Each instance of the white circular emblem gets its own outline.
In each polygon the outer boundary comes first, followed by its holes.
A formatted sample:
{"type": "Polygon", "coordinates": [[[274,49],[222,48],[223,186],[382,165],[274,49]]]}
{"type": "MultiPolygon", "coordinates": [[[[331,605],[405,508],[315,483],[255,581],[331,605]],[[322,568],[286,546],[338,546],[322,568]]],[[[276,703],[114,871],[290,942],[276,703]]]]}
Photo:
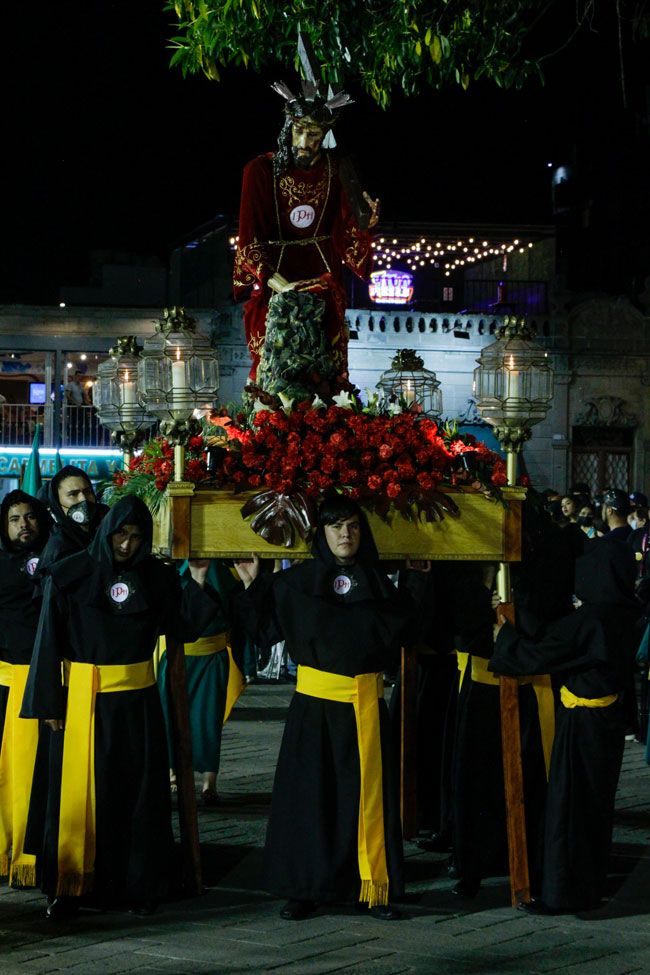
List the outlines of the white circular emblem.
{"type": "Polygon", "coordinates": [[[294,207],[289,216],[292,225],[298,228],[307,228],[312,224],[315,218],[315,209],[310,205],[304,204],[294,207]]]}
{"type": "Polygon", "coordinates": [[[72,512],[70,516],[72,520],[78,523],[83,523],[85,519],[85,515],[83,511],[76,511],[72,512]]]}
{"type": "Polygon", "coordinates": [[[27,562],[25,566],[27,573],[31,576],[33,576],[35,572],[39,562],[39,557],[31,557],[27,562]]]}
{"type": "Polygon", "coordinates": [[[342,595],[346,595],[350,590],[352,586],[350,578],[345,575],[338,575],[333,582],[333,588],[335,593],[342,595]]]}
{"type": "Polygon", "coordinates": [[[127,584],[123,582],[112,584],[110,591],[110,595],[114,602],[121,603],[127,599],[129,595],[129,588],[127,584]]]}

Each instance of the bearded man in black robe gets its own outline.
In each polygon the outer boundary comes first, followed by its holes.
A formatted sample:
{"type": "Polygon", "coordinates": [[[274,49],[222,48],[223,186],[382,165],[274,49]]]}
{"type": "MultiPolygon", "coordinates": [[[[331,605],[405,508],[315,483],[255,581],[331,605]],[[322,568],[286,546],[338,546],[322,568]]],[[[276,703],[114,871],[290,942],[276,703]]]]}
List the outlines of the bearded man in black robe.
{"type": "MultiPolygon", "coordinates": [[[[427,578],[419,571],[403,571],[399,592],[381,569],[371,531],[358,505],[347,498],[323,501],[312,549],[313,559],[274,575],[259,574],[259,561],[236,563],[247,591],[235,598],[236,613],[251,637],[264,646],[285,639],[288,652],[298,666],[297,688],[289,709],[275,780],[266,844],[265,884],[268,890],[289,899],[280,912],[284,919],[299,920],[309,915],[321,903],[355,900],[367,904],[373,916],[388,920],[399,916],[387,899],[403,894],[403,865],[397,774],[392,758],[388,713],[383,700],[383,670],[392,664],[402,642],[413,642],[421,611],[419,603],[427,578]]],[[[406,563],[410,568],[428,570],[428,563],[406,563]]]]}
{"type": "Polygon", "coordinates": [[[176,570],[151,555],[152,518],[144,503],[132,495],[119,501],[105,517],[89,549],[51,566],[45,582],[42,609],[21,716],[45,719],[53,729],[47,810],[42,850],[31,851],[42,854],[42,887],[48,898],[48,917],[63,917],[75,911],[81,895],[92,893],[95,903],[128,907],[136,913],[149,913],[167,890],[172,845],[167,753],[163,717],[151,659],[158,635],[164,633],[182,641],[196,641],[218,609],[218,596],[204,587],[208,563],[189,563],[193,578],[182,592],[176,570]]]}
{"type": "Polygon", "coordinates": [[[641,609],[634,596],[635,562],[631,548],[610,535],[590,542],[585,554],[576,563],[575,591],[582,604],[577,610],[549,624],[532,639],[524,636],[504,620],[488,668],[496,673],[514,676],[550,673],[561,686],[545,808],[542,877],[533,902],[520,906],[529,913],[558,913],[590,909],[598,905],[604,893],[611,842],[615,796],[623,753],[625,725],[621,699],[626,680],[626,666],[632,649],[638,642],[637,622],[641,609]]]}
{"type": "Polygon", "coordinates": [[[43,575],[49,565],[67,556],[83,550],[91,543],[101,518],[101,513],[97,504],[91,481],[83,470],[73,465],[67,465],[54,475],[48,485],[47,492],[49,506],[55,525],[47,544],[41,555],[39,566],[39,578],[43,575]]]}
{"type": "Polygon", "coordinates": [[[14,490],[5,497],[0,508],[0,625],[3,647],[0,651],[0,816],[0,876],[7,875],[12,886],[33,886],[36,882],[34,857],[24,853],[23,846],[38,737],[38,722],[21,719],[19,713],[39,618],[40,599],[35,598],[35,575],[41,551],[47,541],[52,522],[47,510],[40,502],[21,490],[14,490]]]}

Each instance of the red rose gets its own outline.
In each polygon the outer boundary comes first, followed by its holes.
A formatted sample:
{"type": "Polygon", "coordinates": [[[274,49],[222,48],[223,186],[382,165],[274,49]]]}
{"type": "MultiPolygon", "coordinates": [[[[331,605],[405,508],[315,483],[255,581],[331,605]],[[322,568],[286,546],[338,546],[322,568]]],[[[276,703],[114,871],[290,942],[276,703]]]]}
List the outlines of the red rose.
{"type": "Polygon", "coordinates": [[[370,475],[368,478],[368,486],[372,491],[376,491],[380,490],[383,486],[383,482],[381,478],[376,475],[370,475]]]}
{"type": "Polygon", "coordinates": [[[393,447],[386,443],[382,443],[379,449],[379,456],[382,460],[387,461],[392,457],[393,453],[393,447]]]}
{"type": "Polygon", "coordinates": [[[262,482],[262,477],[258,474],[253,474],[248,477],[248,484],[252,487],[256,487],[260,486],[262,482]]]}
{"type": "Polygon", "coordinates": [[[204,445],[202,436],[196,436],[190,438],[189,442],[189,446],[191,450],[197,451],[202,450],[204,445]]]}
{"type": "Polygon", "coordinates": [[[261,410],[256,413],[253,421],[255,426],[262,427],[268,424],[271,414],[269,410],[261,410]]]}
{"type": "Polygon", "coordinates": [[[389,498],[393,499],[397,497],[401,492],[401,485],[394,483],[389,483],[386,489],[386,492],[389,498]]]}

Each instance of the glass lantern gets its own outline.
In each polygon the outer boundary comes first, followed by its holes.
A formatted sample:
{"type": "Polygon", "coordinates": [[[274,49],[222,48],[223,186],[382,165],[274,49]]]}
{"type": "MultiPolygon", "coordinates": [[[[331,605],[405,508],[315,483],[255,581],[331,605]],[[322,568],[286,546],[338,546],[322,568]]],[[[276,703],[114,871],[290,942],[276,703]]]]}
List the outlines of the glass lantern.
{"type": "Polygon", "coordinates": [[[153,335],[146,339],[138,364],[138,384],[142,401],[149,412],[161,420],[161,431],[175,442],[179,443],[191,436],[195,425],[192,419],[194,410],[206,403],[216,403],[219,385],[219,369],[217,354],[204,336],[197,332],[196,320],[186,315],[183,308],[172,308],[158,321],[153,335]]]}
{"type": "Polygon", "coordinates": [[[442,394],[435,373],[424,368],[423,360],[412,349],[399,350],[391,362],[391,369],[386,371],[381,375],[376,388],[381,390],[387,398],[405,402],[407,410],[417,404],[423,414],[433,418],[439,418],[442,412],[442,394]]]}
{"type": "Polygon", "coordinates": [[[544,419],[550,407],[553,395],[553,373],[546,351],[534,342],[535,330],[523,318],[507,317],[499,331],[497,340],[482,350],[474,376],[474,393],[479,411],[484,420],[494,427],[495,435],[509,455],[516,454],[531,435],[531,427],[544,419]]]}
{"type": "Polygon", "coordinates": [[[111,431],[111,439],[125,450],[132,450],[135,444],[144,437],[144,432],[156,422],[155,417],[146,411],[139,399],[137,376],[140,349],[134,336],[119,338],[117,345],[109,351],[109,358],[100,364],[97,371],[97,379],[93,386],[93,402],[100,424],[111,431]]]}

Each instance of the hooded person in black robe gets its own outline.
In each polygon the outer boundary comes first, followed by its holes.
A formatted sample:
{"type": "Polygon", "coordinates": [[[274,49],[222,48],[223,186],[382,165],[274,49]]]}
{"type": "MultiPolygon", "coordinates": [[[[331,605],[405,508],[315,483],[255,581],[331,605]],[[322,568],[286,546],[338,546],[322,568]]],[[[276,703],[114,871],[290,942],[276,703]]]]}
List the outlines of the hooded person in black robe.
{"type": "MultiPolygon", "coordinates": [[[[182,641],[196,640],[218,610],[218,598],[209,590],[201,591],[208,563],[194,565],[195,577],[182,592],[175,568],[150,555],[153,523],[146,505],[132,495],[117,502],[103,521],[89,549],[49,567],[45,583],[43,605],[21,715],[46,719],[57,729],[52,735],[48,800],[42,850],[30,851],[42,855],[42,886],[49,899],[48,915],[62,917],[78,907],[77,896],[91,891],[96,903],[128,906],[140,913],[148,912],[167,892],[172,843],[166,738],[161,707],[151,660],[158,635],[164,633],[182,641]],[[72,866],[59,841],[65,822],[75,821],[62,813],[86,767],[78,753],[74,711],[66,711],[66,701],[83,679],[96,683],[94,739],[89,734],[89,723],[80,729],[94,751],[95,831],[96,855],[86,854],[72,866]],[[125,671],[122,687],[108,686],[106,682],[125,671]],[[70,677],[61,685],[61,663],[70,677]],[[64,777],[68,759],[72,766],[72,778],[64,777]]],[[[92,821],[84,828],[72,829],[72,847],[85,843],[92,850],[92,821]]]]}
{"type": "Polygon", "coordinates": [[[14,490],[5,496],[0,507],[0,625],[3,647],[0,651],[0,804],[0,876],[8,875],[12,886],[33,886],[36,880],[34,858],[24,855],[23,844],[38,738],[38,722],[26,722],[18,717],[38,623],[41,599],[35,597],[35,575],[41,551],[47,541],[52,522],[47,510],[40,502],[21,490],[14,490]],[[7,717],[5,736],[5,713],[7,717]]]}
{"type": "Polygon", "coordinates": [[[532,640],[521,635],[509,622],[501,627],[489,668],[498,674],[519,675],[550,673],[561,685],[545,810],[542,875],[539,897],[523,908],[534,914],[590,909],[598,904],[604,893],[611,842],[615,796],[624,747],[624,725],[620,697],[625,681],[628,656],[638,640],[637,621],[641,610],[634,597],[635,563],[630,547],[611,536],[592,541],[586,552],[576,563],[575,593],[582,602],[578,610],[550,624],[532,640]]]}
{"type": "Polygon", "coordinates": [[[67,465],[54,475],[47,487],[49,508],[55,523],[47,544],[41,554],[38,575],[41,579],[50,565],[72,554],[82,551],[88,547],[101,520],[101,510],[97,503],[90,479],[84,471],[74,465],[67,465]],[[74,489],[68,498],[67,488],[74,489]],[[62,482],[74,478],[66,485],[62,482]]]}
{"type": "MultiPolygon", "coordinates": [[[[399,592],[381,569],[371,532],[360,508],[347,498],[324,501],[319,512],[319,526],[312,545],[313,559],[274,575],[239,572],[248,589],[234,600],[237,614],[252,639],[265,646],[284,639],[291,658],[298,664],[298,683],[288,714],[276,772],[265,850],[265,887],[274,894],[289,898],[280,916],[297,920],[310,914],[320,902],[367,901],[374,916],[390,919],[398,913],[387,904],[387,896],[398,897],[403,893],[403,861],[397,771],[392,758],[389,719],[383,699],[383,670],[393,663],[403,641],[413,642],[414,634],[407,631],[419,622],[419,600],[427,577],[416,571],[401,572],[402,588],[399,592]],[[376,785],[381,774],[384,829],[379,839],[388,876],[381,896],[375,898],[376,890],[362,881],[360,842],[361,765],[363,761],[353,704],[314,695],[303,681],[308,675],[318,680],[321,674],[324,683],[339,674],[349,682],[375,679],[374,699],[379,709],[376,739],[372,739],[380,770],[367,785],[376,785]],[[328,541],[327,532],[341,532],[338,542],[328,541]]],[[[368,734],[362,720],[362,736],[368,734]]]]}

